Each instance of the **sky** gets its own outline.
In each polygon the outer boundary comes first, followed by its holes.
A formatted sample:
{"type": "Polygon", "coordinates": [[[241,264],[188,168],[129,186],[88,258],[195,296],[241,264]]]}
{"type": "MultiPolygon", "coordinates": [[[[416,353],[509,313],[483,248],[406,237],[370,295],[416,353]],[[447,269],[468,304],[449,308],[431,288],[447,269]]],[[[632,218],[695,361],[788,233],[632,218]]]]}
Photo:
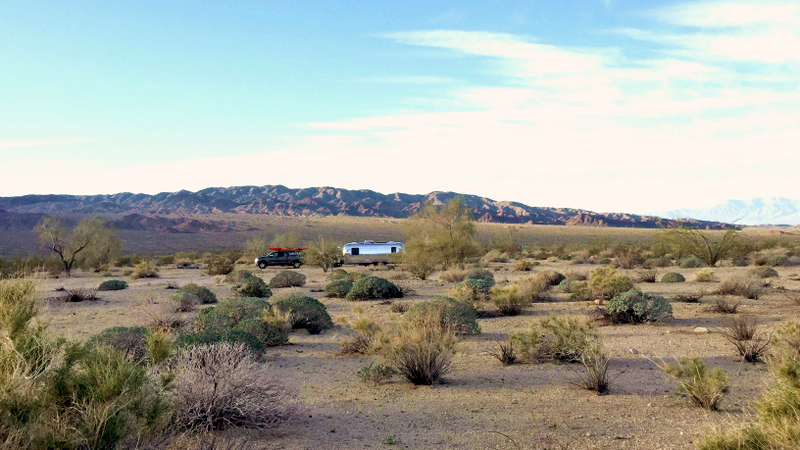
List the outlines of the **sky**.
{"type": "Polygon", "coordinates": [[[281,184],[291,188],[324,186],[417,194],[446,190],[538,206],[582,208],[599,212],[643,213],[710,206],[727,200],[760,197],[799,198],[800,148],[800,2],[583,0],[519,1],[192,1],[25,1],[0,2],[0,197],[33,194],[72,194],[155,193],[229,186],[281,184]]]}

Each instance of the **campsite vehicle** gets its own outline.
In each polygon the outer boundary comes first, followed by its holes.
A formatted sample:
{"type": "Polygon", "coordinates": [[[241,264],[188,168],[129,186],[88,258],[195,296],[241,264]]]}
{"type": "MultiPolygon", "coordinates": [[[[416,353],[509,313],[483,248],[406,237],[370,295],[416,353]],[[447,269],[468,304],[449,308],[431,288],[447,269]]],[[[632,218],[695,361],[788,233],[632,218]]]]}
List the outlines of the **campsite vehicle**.
{"type": "Polygon", "coordinates": [[[338,264],[371,264],[376,265],[380,263],[385,264],[391,262],[393,255],[404,251],[404,243],[396,241],[380,242],[375,242],[371,240],[366,240],[362,242],[352,242],[345,244],[342,248],[342,255],[338,264]]]}
{"type": "Polygon", "coordinates": [[[303,251],[308,249],[306,248],[284,247],[269,247],[270,253],[265,256],[260,256],[255,259],[255,263],[259,268],[263,269],[269,266],[292,266],[295,268],[299,268],[303,261],[303,251]]]}

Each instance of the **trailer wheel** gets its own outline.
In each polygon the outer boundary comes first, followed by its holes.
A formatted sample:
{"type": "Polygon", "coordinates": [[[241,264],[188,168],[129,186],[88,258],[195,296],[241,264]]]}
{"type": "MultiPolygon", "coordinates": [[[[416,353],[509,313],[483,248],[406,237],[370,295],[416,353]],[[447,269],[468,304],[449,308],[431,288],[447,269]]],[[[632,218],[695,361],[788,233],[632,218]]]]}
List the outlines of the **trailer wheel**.
{"type": "Polygon", "coordinates": [[[296,269],[300,268],[301,264],[300,261],[295,261],[292,266],[296,269]]]}
{"type": "Polygon", "coordinates": [[[261,269],[265,269],[267,267],[267,263],[264,261],[259,261],[258,263],[258,267],[261,269]]]}

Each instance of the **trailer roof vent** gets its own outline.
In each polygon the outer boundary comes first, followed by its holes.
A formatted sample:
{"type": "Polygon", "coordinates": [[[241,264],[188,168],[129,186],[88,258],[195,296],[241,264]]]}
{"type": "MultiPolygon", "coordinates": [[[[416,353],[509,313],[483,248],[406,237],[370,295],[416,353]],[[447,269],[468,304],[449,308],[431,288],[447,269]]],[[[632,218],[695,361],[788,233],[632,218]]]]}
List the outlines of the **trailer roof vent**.
{"type": "Polygon", "coordinates": [[[372,240],[366,240],[362,243],[367,244],[371,244],[375,242],[372,240]]]}

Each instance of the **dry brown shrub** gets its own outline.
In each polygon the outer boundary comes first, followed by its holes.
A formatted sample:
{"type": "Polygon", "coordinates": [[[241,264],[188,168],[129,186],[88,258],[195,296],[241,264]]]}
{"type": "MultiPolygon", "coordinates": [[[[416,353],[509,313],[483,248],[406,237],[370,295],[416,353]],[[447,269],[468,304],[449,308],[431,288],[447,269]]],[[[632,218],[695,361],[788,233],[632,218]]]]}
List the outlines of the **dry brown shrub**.
{"type": "Polygon", "coordinates": [[[174,424],[178,429],[196,432],[203,432],[234,427],[263,428],[276,426],[288,418],[290,396],[269,365],[255,361],[252,354],[242,344],[219,343],[192,347],[177,355],[174,365],[175,387],[173,391],[174,413],[174,424]]]}

